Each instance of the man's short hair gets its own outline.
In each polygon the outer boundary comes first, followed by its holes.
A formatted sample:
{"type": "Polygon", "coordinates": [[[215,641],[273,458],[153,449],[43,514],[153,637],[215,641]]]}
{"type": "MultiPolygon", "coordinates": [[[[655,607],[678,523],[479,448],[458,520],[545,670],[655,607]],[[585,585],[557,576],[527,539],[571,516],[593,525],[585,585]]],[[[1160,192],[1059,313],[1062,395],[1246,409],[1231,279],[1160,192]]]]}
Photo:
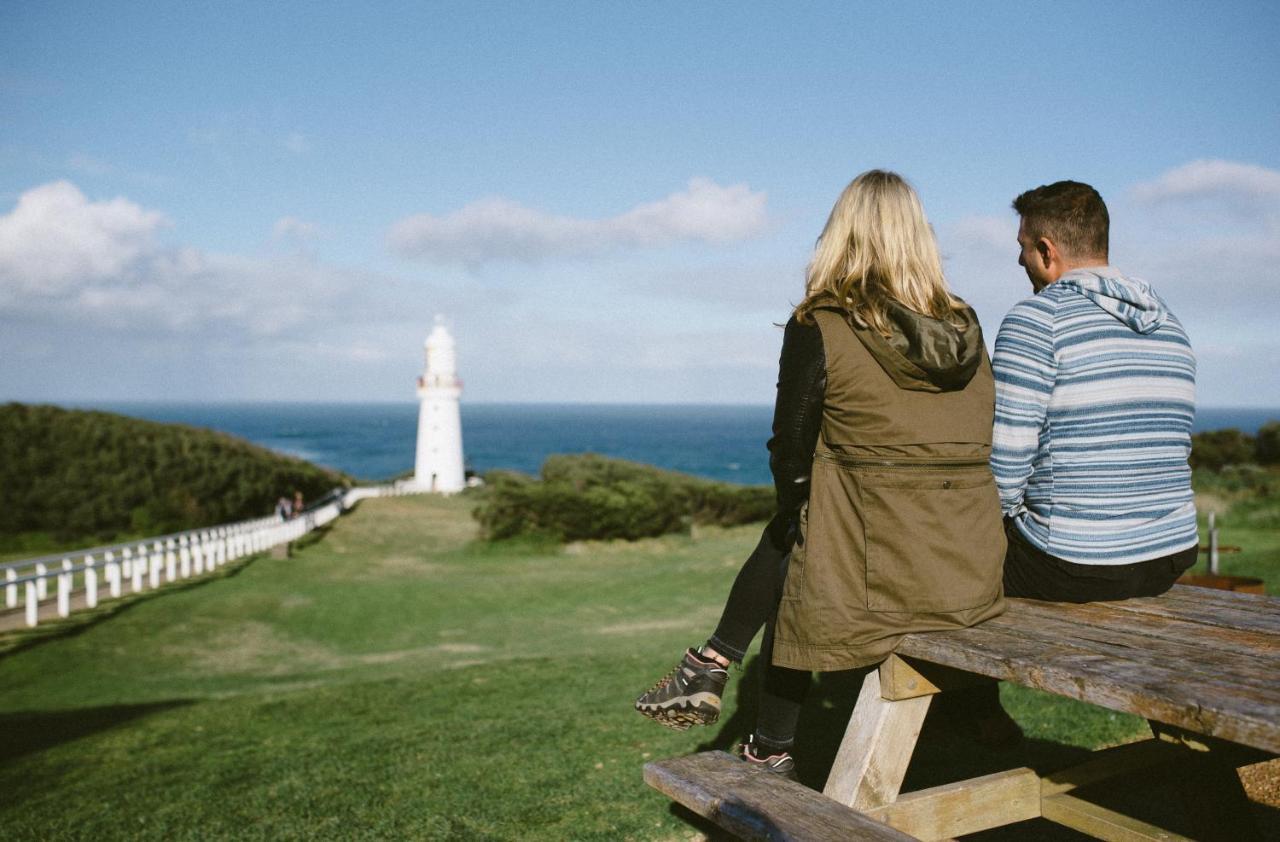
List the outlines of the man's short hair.
{"type": "Polygon", "coordinates": [[[1045,237],[1054,242],[1063,253],[1074,258],[1107,257],[1109,249],[1109,214],[1100,194],[1090,185],[1068,180],[1038,187],[1020,194],[1012,203],[1013,209],[1021,216],[1025,233],[1033,238],[1045,237]]]}

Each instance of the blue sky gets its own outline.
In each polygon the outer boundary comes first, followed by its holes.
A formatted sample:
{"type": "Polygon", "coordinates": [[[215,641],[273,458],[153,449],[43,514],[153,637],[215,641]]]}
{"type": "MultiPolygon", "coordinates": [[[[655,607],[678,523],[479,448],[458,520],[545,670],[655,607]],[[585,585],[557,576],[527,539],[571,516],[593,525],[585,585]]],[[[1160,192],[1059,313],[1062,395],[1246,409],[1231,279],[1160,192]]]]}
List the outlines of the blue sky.
{"type": "Polygon", "coordinates": [[[1030,290],[1017,264],[1011,198],[1026,188],[1067,177],[1094,183],[1113,210],[1113,263],[1152,282],[1186,324],[1200,358],[1199,398],[1204,405],[1280,405],[1280,341],[1271,325],[1280,298],[1280,11],[1272,4],[1095,3],[575,4],[133,4],[5,2],[0,18],[0,400],[412,400],[422,341],[440,312],[456,332],[467,400],[770,402],[782,322],[801,293],[804,263],[835,197],[851,177],[870,167],[896,168],[917,185],[937,231],[954,289],[976,305],[991,340],[1003,313],[1030,290]]]}

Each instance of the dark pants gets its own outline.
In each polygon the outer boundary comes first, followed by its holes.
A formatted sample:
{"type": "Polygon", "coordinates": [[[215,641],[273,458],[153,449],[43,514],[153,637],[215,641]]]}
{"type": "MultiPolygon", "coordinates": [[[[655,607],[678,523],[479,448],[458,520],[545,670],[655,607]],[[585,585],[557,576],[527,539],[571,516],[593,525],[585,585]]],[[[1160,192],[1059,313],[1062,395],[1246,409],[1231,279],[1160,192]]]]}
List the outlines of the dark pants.
{"type": "Polygon", "coordinates": [[[1112,601],[1144,596],[1156,596],[1168,590],[1181,574],[1196,563],[1199,548],[1194,545],[1184,550],[1156,559],[1126,565],[1091,565],[1069,562],[1048,554],[1030,544],[1012,520],[1005,519],[1008,548],[1004,564],[1003,580],[1005,595],[1047,601],[1080,603],[1099,601],[1112,601]]]}

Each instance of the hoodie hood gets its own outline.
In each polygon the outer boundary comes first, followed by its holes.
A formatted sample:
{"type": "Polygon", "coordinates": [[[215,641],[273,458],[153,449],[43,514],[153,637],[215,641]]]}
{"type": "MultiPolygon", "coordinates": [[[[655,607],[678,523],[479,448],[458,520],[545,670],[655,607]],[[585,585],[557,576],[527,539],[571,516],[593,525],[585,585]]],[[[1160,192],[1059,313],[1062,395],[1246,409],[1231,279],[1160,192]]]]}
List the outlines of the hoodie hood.
{"type": "Polygon", "coordinates": [[[1053,286],[1059,285],[1073,289],[1092,301],[1102,309],[1139,334],[1149,334],[1157,330],[1168,320],[1169,312],[1164,303],[1145,281],[1125,276],[1112,266],[1103,266],[1071,270],[1063,274],[1053,286]]]}
{"type": "Polygon", "coordinates": [[[915,391],[940,392],[958,391],[967,385],[978,369],[985,355],[985,348],[978,319],[973,310],[966,305],[949,320],[941,320],[920,314],[890,300],[887,313],[891,332],[887,338],[874,329],[857,324],[853,324],[853,332],[900,389],[915,391]]]}

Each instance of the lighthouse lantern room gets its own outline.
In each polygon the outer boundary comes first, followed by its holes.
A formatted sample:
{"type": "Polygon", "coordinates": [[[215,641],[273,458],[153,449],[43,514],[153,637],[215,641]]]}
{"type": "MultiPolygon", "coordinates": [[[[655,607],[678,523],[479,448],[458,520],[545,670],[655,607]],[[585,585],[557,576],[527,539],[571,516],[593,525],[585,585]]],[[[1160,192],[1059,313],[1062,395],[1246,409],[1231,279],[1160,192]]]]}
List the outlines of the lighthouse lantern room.
{"type": "Polygon", "coordinates": [[[451,493],[464,489],[465,481],[459,402],[462,386],[457,374],[455,341],[445,326],[441,316],[436,316],[434,327],[425,342],[425,368],[417,383],[417,393],[420,401],[415,468],[413,485],[424,491],[451,493]]]}

